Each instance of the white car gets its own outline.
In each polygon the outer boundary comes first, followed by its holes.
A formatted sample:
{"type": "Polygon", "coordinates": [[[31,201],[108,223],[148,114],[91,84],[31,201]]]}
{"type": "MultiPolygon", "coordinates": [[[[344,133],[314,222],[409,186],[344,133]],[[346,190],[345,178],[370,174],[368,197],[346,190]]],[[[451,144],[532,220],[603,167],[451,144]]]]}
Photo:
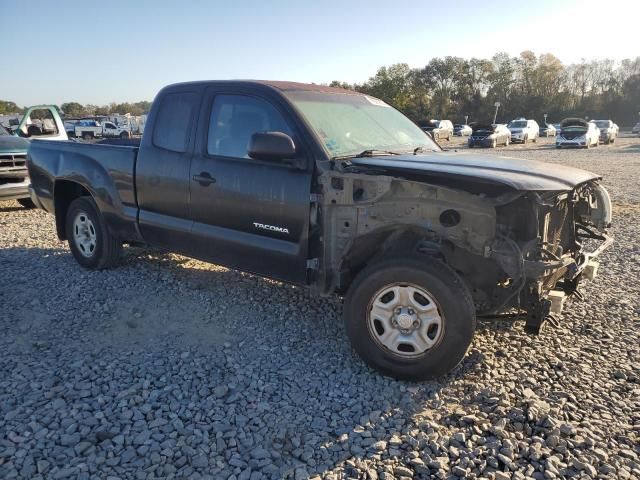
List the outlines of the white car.
{"type": "Polygon", "coordinates": [[[472,127],[466,124],[458,124],[454,125],[454,135],[457,136],[470,136],[472,133],[472,127]]]}
{"type": "Polygon", "coordinates": [[[86,119],[76,121],[75,126],[75,137],[83,138],[85,140],[90,140],[94,138],[102,136],[102,127],[100,123],[94,120],[86,119]]]}
{"type": "Polygon", "coordinates": [[[129,138],[130,138],[130,134],[129,129],[124,126],[117,126],[113,123],[108,121],[102,123],[102,136],[106,137],[129,138]]]}
{"type": "Polygon", "coordinates": [[[600,143],[607,145],[611,143],[614,143],[617,136],[617,126],[610,120],[591,120],[590,123],[594,123],[600,130],[600,135],[599,139],[600,143]]]}
{"type": "Polygon", "coordinates": [[[510,121],[507,127],[511,133],[511,142],[517,142],[526,143],[531,140],[531,141],[536,142],[539,135],[539,124],[534,120],[529,120],[522,118],[510,121]]]}
{"type": "Polygon", "coordinates": [[[586,148],[590,148],[599,144],[600,131],[596,124],[579,118],[569,118],[562,121],[561,126],[561,132],[556,138],[556,148],[571,147],[586,148]]]}

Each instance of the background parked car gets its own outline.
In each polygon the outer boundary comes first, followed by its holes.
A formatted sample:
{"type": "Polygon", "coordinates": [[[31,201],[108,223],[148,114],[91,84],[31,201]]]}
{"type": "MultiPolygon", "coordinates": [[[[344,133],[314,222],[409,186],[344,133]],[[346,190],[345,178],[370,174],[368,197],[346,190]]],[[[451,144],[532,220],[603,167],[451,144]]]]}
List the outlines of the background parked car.
{"type": "Polygon", "coordinates": [[[556,129],[553,124],[548,124],[543,123],[540,125],[539,132],[539,136],[542,137],[554,137],[558,134],[557,133],[556,129]]]}
{"type": "Polygon", "coordinates": [[[600,143],[609,144],[614,142],[617,135],[615,124],[610,120],[593,120],[589,123],[594,123],[600,131],[599,140],[600,143]]]}
{"type": "Polygon", "coordinates": [[[79,120],[75,125],[75,131],[73,136],[82,138],[88,140],[98,137],[102,137],[102,127],[98,121],[92,120],[79,120]]]}
{"type": "Polygon", "coordinates": [[[569,118],[561,121],[561,132],[556,138],[556,148],[569,147],[575,147],[590,148],[598,145],[599,141],[600,132],[595,123],[589,122],[583,119],[577,118],[569,118]]]}
{"type": "Polygon", "coordinates": [[[635,134],[640,134],[640,122],[638,122],[632,129],[632,133],[635,134]]]}
{"type": "Polygon", "coordinates": [[[434,140],[438,141],[445,139],[448,141],[450,140],[454,133],[453,125],[451,121],[447,120],[431,120],[428,125],[422,128],[425,132],[429,132],[434,140]]]}
{"type": "Polygon", "coordinates": [[[127,127],[123,126],[118,126],[111,122],[102,122],[102,136],[107,137],[112,137],[125,139],[130,137],[130,133],[127,127]]]}
{"type": "Polygon", "coordinates": [[[503,145],[508,146],[511,139],[511,133],[504,124],[493,124],[480,123],[476,124],[472,124],[472,133],[468,140],[469,149],[477,146],[494,148],[499,145],[503,145]]]}
{"type": "Polygon", "coordinates": [[[470,136],[472,133],[472,129],[469,125],[463,124],[457,124],[455,125],[454,126],[454,135],[457,136],[470,136]]]}
{"type": "Polygon", "coordinates": [[[529,120],[522,118],[510,121],[507,127],[511,133],[511,142],[517,142],[526,143],[531,140],[535,143],[539,135],[539,126],[535,120],[529,120]]]}
{"type": "Polygon", "coordinates": [[[556,131],[556,136],[560,134],[561,132],[561,123],[554,123],[553,125],[556,131]]]}

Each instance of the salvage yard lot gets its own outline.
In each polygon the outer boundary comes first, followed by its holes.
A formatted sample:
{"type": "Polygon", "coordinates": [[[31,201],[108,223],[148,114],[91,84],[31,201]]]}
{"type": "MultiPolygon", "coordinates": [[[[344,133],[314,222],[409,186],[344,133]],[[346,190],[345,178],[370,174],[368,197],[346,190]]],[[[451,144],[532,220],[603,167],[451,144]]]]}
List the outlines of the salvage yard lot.
{"type": "MultiPolygon", "coordinates": [[[[315,298],[302,289],[159,251],[127,247],[120,268],[96,273],[81,269],[56,235],[52,217],[38,210],[24,210],[15,202],[0,203],[0,374],[0,478],[83,478],[112,476],[122,478],[296,478],[427,478],[431,475],[504,479],[579,477],[640,478],[640,138],[621,137],[613,145],[587,150],[556,150],[551,139],[482,152],[491,155],[505,155],[579,167],[602,174],[614,201],[614,246],[603,255],[599,278],[584,287],[584,301],[571,300],[558,328],[548,327],[541,337],[525,335],[522,321],[481,320],[471,349],[461,367],[438,382],[414,384],[387,379],[368,369],[350,349],[341,321],[340,300],[315,298]]],[[[466,139],[455,138],[445,148],[465,148],[466,139]]]]}

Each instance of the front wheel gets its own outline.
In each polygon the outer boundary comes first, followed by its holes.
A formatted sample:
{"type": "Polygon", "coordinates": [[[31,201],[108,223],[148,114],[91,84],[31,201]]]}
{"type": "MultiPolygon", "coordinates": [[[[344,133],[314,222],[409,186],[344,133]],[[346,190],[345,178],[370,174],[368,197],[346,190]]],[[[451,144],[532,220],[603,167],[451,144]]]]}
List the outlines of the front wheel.
{"type": "Polygon", "coordinates": [[[122,243],[109,232],[103,217],[93,199],[89,197],[81,197],[74,200],[69,207],[66,217],[66,234],[70,249],[76,261],[86,268],[98,270],[108,268],[116,264],[119,258],[122,247],[122,243]]]}
{"type": "Polygon", "coordinates": [[[369,365],[383,373],[399,379],[424,380],[440,377],[455,368],[463,359],[471,343],[476,325],[475,309],[469,290],[457,274],[449,267],[436,259],[413,256],[391,258],[373,263],[358,274],[347,293],[343,312],[347,333],[355,350],[369,365]]]}

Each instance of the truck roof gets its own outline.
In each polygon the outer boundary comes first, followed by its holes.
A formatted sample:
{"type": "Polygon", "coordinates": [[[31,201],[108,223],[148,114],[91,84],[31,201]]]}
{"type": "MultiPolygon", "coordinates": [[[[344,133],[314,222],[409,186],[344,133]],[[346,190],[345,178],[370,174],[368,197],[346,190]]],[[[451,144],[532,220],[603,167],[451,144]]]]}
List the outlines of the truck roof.
{"type": "Polygon", "coordinates": [[[173,87],[192,85],[197,86],[213,84],[230,84],[263,86],[267,86],[280,91],[312,91],[326,93],[336,93],[358,95],[365,95],[362,93],[351,90],[323,85],[302,83],[298,82],[263,80],[203,80],[196,81],[177,83],[169,85],[165,88],[169,89],[173,87]]]}

